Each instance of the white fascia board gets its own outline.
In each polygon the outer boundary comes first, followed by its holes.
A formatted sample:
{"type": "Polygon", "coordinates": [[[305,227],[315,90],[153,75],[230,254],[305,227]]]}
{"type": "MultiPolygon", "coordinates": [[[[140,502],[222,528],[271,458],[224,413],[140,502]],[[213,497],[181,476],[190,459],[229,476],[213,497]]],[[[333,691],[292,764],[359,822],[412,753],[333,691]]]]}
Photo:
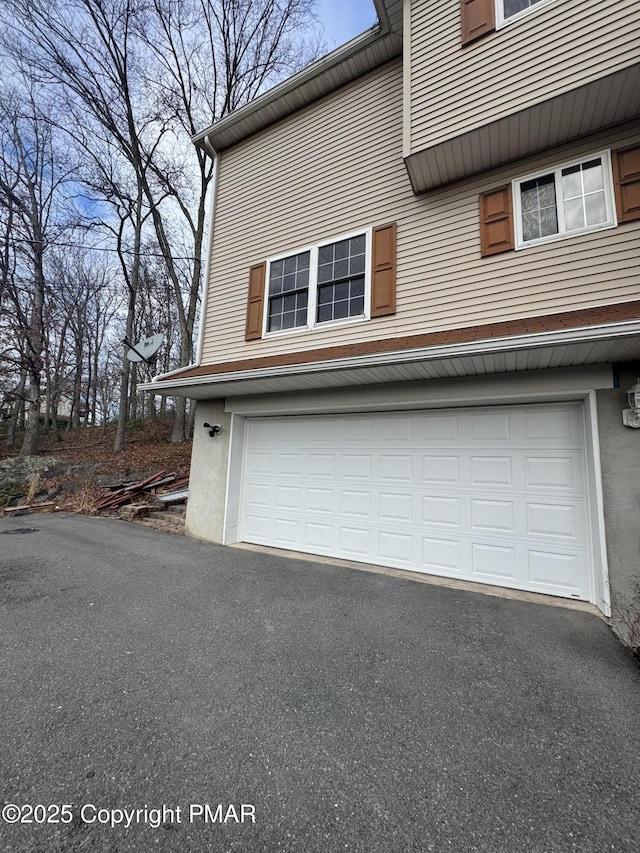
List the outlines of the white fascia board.
{"type": "Polygon", "coordinates": [[[366,49],[371,44],[388,35],[390,31],[384,0],[373,0],[378,19],[378,23],[359,35],[320,58],[254,99],[247,104],[235,110],[206,129],[192,136],[191,140],[196,146],[200,146],[211,156],[218,150],[215,146],[215,137],[231,127],[242,122],[268,105],[313,80],[329,68],[337,66],[366,49]]]}
{"type": "Polygon", "coordinates": [[[424,361],[429,361],[504,352],[611,339],[640,335],[640,319],[613,324],[605,324],[540,333],[530,333],[522,335],[493,338],[458,344],[451,344],[371,354],[363,356],[338,358],[299,364],[270,367],[162,381],[162,377],[157,377],[151,382],[138,384],[138,389],[158,393],[170,393],[171,387],[182,388],[186,386],[213,385],[225,382],[334,371],[358,368],[377,367],[424,361]]]}

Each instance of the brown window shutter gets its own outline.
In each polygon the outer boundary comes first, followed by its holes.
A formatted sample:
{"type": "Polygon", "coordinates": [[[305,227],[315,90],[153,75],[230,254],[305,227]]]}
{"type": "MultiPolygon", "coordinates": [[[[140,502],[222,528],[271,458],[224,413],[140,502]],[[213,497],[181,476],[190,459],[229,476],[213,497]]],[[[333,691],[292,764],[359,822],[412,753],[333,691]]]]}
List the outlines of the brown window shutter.
{"type": "Polygon", "coordinates": [[[487,256],[507,251],[514,248],[514,234],[512,204],[512,190],[510,184],[480,194],[481,256],[487,256]]]}
{"type": "Polygon", "coordinates": [[[374,228],[372,234],[372,271],[371,294],[371,317],[377,317],[394,314],[396,310],[396,224],[392,223],[374,228]]]}
{"type": "Polygon", "coordinates": [[[252,266],[250,270],[249,286],[245,336],[245,340],[251,340],[260,339],[262,335],[266,271],[266,263],[264,263],[252,266]]]}
{"type": "Polygon", "coordinates": [[[617,213],[618,222],[626,222],[640,219],[640,146],[634,146],[612,152],[612,162],[617,213]]]}
{"type": "Polygon", "coordinates": [[[462,46],[466,45],[474,41],[484,35],[495,30],[495,7],[494,0],[461,0],[462,46]]]}

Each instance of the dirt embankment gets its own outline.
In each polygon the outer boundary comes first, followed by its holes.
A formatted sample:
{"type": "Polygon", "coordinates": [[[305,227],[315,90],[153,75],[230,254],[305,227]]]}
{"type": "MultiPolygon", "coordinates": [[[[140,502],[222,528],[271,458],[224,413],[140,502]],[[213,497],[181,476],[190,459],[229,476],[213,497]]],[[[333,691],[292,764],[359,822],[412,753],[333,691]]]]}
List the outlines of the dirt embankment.
{"type": "Polygon", "coordinates": [[[115,427],[89,427],[63,433],[60,442],[52,435],[42,435],[39,456],[21,458],[0,444],[0,509],[27,503],[35,504],[50,502],[57,508],[77,512],[91,512],[106,486],[127,481],[135,481],[161,471],[170,471],[179,476],[189,476],[191,442],[173,443],[169,441],[173,424],[164,420],[144,424],[128,430],[124,450],[120,453],[114,453],[115,427]]]}

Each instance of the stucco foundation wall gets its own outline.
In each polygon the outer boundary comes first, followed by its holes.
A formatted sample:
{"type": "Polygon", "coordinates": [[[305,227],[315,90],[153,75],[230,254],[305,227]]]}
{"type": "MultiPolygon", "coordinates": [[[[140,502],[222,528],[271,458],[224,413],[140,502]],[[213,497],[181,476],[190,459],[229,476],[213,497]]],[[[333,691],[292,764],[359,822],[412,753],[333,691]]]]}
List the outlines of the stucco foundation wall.
{"type": "MultiPolygon", "coordinates": [[[[636,382],[636,378],[640,373],[640,365],[620,370],[620,389],[598,390],[596,395],[607,550],[612,603],[612,625],[615,631],[628,641],[628,631],[623,624],[622,613],[633,602],[636,584],[640,583],[640,431],[623,426],[621,413],[627,404],[626,392],[636,382]]],[[[640,598],[635,599],[637,617],[640,623],[640,598]]]]}
{"type": "Polygon", "coordinates": [[[189,490],[186,518],[186,533],[191,536],[216,543],[223,543],[223,534],[230,437],[231,415],[224,413],[224,400],[198,402],[194,429],[189,490]],[[220,425],[221,431],[217,436],[211,437],[208,430],[202,425],[206,423],[220,425]]]}

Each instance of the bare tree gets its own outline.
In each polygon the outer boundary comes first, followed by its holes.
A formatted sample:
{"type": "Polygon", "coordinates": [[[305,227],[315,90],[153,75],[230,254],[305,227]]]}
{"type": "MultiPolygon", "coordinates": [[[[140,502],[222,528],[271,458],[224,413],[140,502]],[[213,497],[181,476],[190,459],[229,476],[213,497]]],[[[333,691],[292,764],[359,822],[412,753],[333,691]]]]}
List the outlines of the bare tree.
{"type": "Polygon", "coordinates": [[[58,433],[57,415],[59,402],[64,393],[70,402],[70,410],[67,422],[68,429],[95,422],[96,411],[97,383],[101,352],[109,327],[121,305],[121,287],[115,281],[115,271],[92,250],[75,248],[71,256],[58,252],[51,265],[50,306],[51,317],[48,330],[48,348],[49,358],[47,380],[49,415],[54,430],[58,433]]]}
{"type": "MultiPolygon", "coordinates": [[[[69,132],[93,158],[103,182],[104,198],[118,210],[114,230],[129,297],[125,333],[127,337],[132,335],[145,213],[145,185],[148,162],[141,145],[141,136],[151,120],[144,107],[142,93],[135,83],[141,79],[133,22],[136,15],[141,14],[143,4],[134,0],[72,0],[68,2],[51,3],[40,0],[9,0],[6,4],[11,14],[7,19],[10,38],[7,46],[24,68],[54,89],[63,108],[69,132]],[[99,168],[106,148],[108,168],[99,168]]],[[[123,353],[120,388],[120,410],[115,442],[115,451],[123,450],[128,407],[129,363],[123,353]]],[[[99,189],[101,181],[93,185],[99,189]]]]}
{"type": "MultiPolygon", "coordinates": [[[[206,217],[206,201],[213,174],[213,162],[188,142],[191,136],[253,98],[265,87],[306,64],[318,55],[321,45],[317,39],[304,41],[316,21],[313,0],[263,0],[259,2],[244,0],[151,0],[140,35],[154,61],[150,67],[157,70],[146,82],[148,91],[155,94],[157,112],[164,116],[171,140],[181,141],[184,154],[176,156],[175,148],[161,144],[149,162],[153,196],[149,196],[157,237],[174,290],[181,337],[180,365],[187,365],[193,358],[193,335],[203,271],[203,245],[206,217]],[[173,258],[185,252],[192,259],[190,269],[183,271],[173,258]],[[155,201],[164,196],[167,200],[163,209],[155,201]],[[169,216],[173,227],[168,229],[165,222],[169,216]],[[183,242],[176,252],[176,237],[183,242]]],[[[185,438],[185,400],[176,402],[173,441],[185,438]]]]}
{"type": "MultiPolygon", "coordinates": [[[[66,227],[59,218],[61,189],[69,177],[62,167],[61,153],[54,142],[51,125],[38,103],[35,92],[31,90],[18,92],[2,92],[0,96],[0,125],[2,132],[0,151],[0,205],[4,210],[13,268],[9,276],[3,277],[3,289],[13,311],[22,369],[27,377],[25,396],[26,419],[21,455],[37,454],[43,358],[46,343],[44,333],[45,273],[45,255],[49,247],[49,240],[66,227]]],[[[2,265],[8,269],[7,260],[2,265]]]]}
{"type": "MultiPolygon", "coordinates": [[[[105,184],[104,199],[116,198],[120,209],[120,239],[128,238],[131,247],[125,272],[130,300],[126,331],[128,338],[133,328],[144,226],[149,216],[173,291],[180,333],[179,365],[187,364],[193,357],[193,334],[202,275],[206,199],[212,177],[212,163],[190,144],[189,137],[256,95],[262,88],[307,62],[320,49],[317,43],[303,42],[301,34],[314,25],[313,0],[65,0],[4,0],[5,47],[33,74],[56,89],[59,102],[63,103],[67,126],[88,153],[108,148],[118,159],[105,184]],[[121,216],[126,194],[130,202],[126,219],[121,216]],[[128,182],[120,180],[123,171],[128,174],[128,182]]],[[[122,449],[127,411],[129,364],[123,359],[119,427],[115,449],[122,449]]],[[[173,438],[180,441],[185,435],[184,400],[177,406],[173,438]]]]}

